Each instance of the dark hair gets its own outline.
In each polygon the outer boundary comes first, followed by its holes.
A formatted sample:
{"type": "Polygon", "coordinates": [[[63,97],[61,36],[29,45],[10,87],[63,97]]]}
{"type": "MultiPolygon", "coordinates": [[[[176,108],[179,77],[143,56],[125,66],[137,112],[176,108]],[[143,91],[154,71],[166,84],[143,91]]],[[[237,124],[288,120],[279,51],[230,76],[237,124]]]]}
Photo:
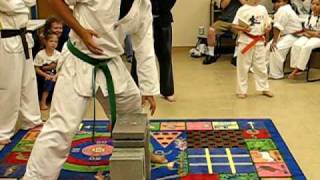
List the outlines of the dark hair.
{"type": "Polygon", "coordinates": [[[53,16],[51,16],[47,18],[44,26],[44,34],[48,33],[51,29],[52,24],[55,23],[59,23],[63,24],[63,21],[57,17],[53,16]]]}
{"type": "Polygon", "coordinates": [[[53,32],[50,30],[46,32],[44,32],[43,36],[44,34],[44,38],[46,41],[50,39],[51,37],[56,36],[57,36],[57,34],[53,32]]]}

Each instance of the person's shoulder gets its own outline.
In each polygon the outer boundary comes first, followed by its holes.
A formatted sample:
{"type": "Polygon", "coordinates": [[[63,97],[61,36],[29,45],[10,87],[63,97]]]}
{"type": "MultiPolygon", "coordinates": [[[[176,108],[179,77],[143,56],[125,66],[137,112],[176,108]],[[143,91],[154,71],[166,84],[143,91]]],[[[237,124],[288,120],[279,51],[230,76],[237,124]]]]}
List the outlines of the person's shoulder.
{"type": "Polygon", "coordinates": [[[259,5],[256,7],[260,9],[258,10],[264,12],[262,13],[267,13],[268,12],[265,6],[263,5],[259,5]]]}
{"type": "Polygon", "coordinates": [[[39,57],[44,57],[46,54],[44,49],[41,49],[36,55],[36,57],[41,58],[39,57]]]}
{"type": "Polygon", "coordinates": [[[61,53],[61,52],[55,49],[54,52],[55,55],[60,55],[61,53]]]}

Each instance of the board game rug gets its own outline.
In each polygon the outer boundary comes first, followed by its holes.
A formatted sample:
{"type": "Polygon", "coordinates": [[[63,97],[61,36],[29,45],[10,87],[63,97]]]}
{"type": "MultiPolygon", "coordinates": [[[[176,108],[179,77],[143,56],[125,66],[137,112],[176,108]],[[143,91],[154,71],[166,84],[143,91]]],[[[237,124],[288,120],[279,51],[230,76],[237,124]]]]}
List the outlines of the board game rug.
{"type": "MultiPolygon", "coordinates": [[[[150,130],[151,135],[150,142],[153,153],[165,156],[168,160],[168,164],[152,164],[151,176],[151,180],[204,180],[208,179],[213,180],[217,179],[224,180],[286,180],[290,179],[299,180],[305,180],[306,178],[271,120],[269,119],[157,119],[150,121],[150,130]]],[[[109,121],[97,121],[95,129],[96,131],[96,143],[92,142],[92,132],[93,122],[89,120],[84,120],[81,124],[78,131],[73,139],[72,146],[70,153],[60,173],[59,179],[64,180],[89,180],[93,179],[97,172],[103,171],[108,178],[109,170],[109,159],[112,153],[112,143],[109,130],[109,121]]],[[[27,131],[20,130],[12,139],[12,142],[0,151],[0,178],[14,178],[18,179],[22,177],[25,171],[26,164],[32,149],[33,144],[37,136],[41,130],[41,126],[27,131]]]]}

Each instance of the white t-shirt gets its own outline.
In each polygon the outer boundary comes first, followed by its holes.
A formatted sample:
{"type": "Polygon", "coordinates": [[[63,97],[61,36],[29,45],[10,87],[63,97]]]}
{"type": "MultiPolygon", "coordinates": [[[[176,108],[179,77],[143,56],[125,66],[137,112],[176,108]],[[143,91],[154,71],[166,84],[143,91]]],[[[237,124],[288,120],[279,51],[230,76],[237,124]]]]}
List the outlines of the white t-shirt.
{"type": "Polygon", "coordinates": [[[316,31],[320,31],[320,17],[318,16],[311,15],[311,17],[309,16],[306,18],[305,23],[305,28],[316,31]]]}
{"type": "Polygon", "coordinates": [[[281,6],[277,11],[274,16],[274,27],[278,28],[281,32],[281,34],[291,34],[299,31],[302,30],[302,25],[301,21],[298,16],[292,8],[291,5],[287,4],[288,5],[281,6]]]}
{"type": "Polygon", "coordinates": [[[49,56],[47,54],[44,48],[43,50],[39,51],[36,56],[34,60],[34,65],[37,66],[42,66],[48,64],[54,63],[58,63],[58,61],[60,57],[60,52],[56,50],[55,49],[53,55],[49,56]]]}
{"type": "MultiPolygon", "coordinates": [[[[261,5],[252,6],[246,4],[239,8],[233,21],[233,24],[237,25],[241,25],[241,23],[245,22],[245,24],[249,25],[251,29],[252,30],[248,33],[255,36],[265,35],[265,30],[268,25],[270,25],[270,19],[267,11],[265,7],[261,5]]],[[[239,42],[249,44],[252,40],[252,39],[243,33],[242,34],[241,32],[238,40],[239,42]]],[[[264,43],[260,41],[256,44],[262,44],[264,43]]]]}

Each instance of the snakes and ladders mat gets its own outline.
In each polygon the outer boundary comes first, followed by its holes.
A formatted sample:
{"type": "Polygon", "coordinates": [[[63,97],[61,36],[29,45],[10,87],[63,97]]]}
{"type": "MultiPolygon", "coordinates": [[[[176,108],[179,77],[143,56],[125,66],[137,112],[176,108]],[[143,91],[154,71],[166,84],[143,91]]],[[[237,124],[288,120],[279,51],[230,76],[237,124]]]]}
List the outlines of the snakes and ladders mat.
{"type": "MultiPolygon", "coordinates": [[[[151,180],[270,180],[305,180],[305,177],[271,120],[267,119],[159,119],[150,121],[150,148],[154,154],[165,156],[169,162],[165,164],[152,164],[151,171],[151,180]]],[[[83,121],[73,139],[69,155],[61,171],[59,179],[64,180],[93,179],[98,172],[102,172],[107,177],[109,173],[109,160],[112,155],[112,142],[109,131],[110,127],[109,121],[97,121],[95,127],[92,121],[83,121]],[[95,130],[95,139],[91,138],[93,129],[95,130]]],[[[41,130],[41,126],[28,131],[20,131],[15,135],[10,144],[0,151],[0,179],[5,178],[20,178],[24,174],[26,165],[34,143],[41,130]]]]}

